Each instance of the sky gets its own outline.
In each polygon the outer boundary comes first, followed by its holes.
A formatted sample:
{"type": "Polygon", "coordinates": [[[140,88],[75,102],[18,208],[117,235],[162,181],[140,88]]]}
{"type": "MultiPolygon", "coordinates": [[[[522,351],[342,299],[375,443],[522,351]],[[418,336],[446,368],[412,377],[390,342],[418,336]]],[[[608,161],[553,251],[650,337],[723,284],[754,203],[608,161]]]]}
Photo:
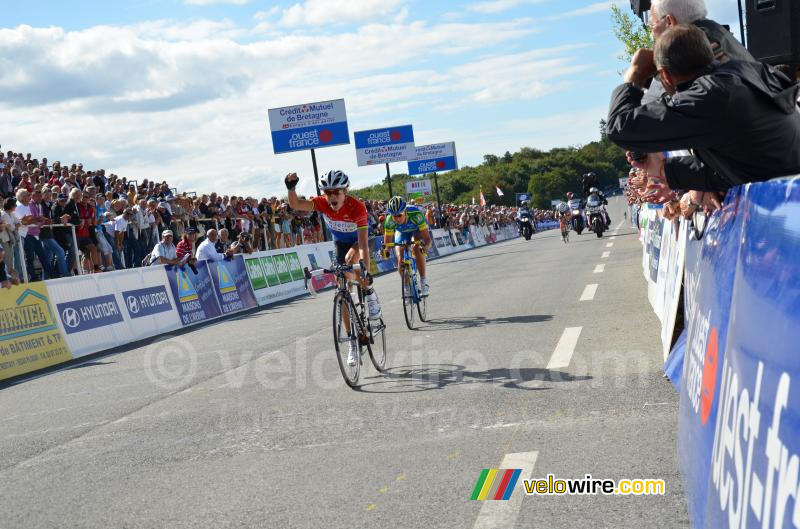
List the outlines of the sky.
{"type": "MultiPolygon", "coordinates": [[[[0,33],[0,143],[4,152],[11,149],[92,169],[101,168],[127,178],[166,180],[180,191],[261,196],[284,195],[283,177],[290,171],[301,175],[300,192],[313,191],[313,172],[309,152],[274,155],[267,116],[268,108],[345,98],[351,139],[354,131],[412,123],[417,145],[455,141],[460,166],[480,164],[485,154],[502,154],[526,146],[541,149],[584,144],[599,138],[599,120],[605,116],[610,95],[626,65],[619,58],[623,48],[611,32],[610,5],[614,2],[629,10],[628,0],[293,0],[278,2],[254,0],[142,0],[120,1],[4,0],[0,33]]],[[[317,150],[319,170],[341,169],[349,175],[354,188],[376,183],[386,176],[384,166],[357,167],[353,143],[317,150]]],[[[736,0],[707,0],[711,18],[731,25],[738,36],[736,0]]],[[[405,173],[405,163],[392,164],[392,173],[405,173]]]]}

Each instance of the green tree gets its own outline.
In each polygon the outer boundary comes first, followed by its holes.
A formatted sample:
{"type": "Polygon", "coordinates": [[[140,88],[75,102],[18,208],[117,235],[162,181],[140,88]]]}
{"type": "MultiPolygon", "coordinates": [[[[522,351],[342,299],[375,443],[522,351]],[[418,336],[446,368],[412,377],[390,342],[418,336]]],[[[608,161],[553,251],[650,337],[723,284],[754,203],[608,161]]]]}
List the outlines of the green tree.
{"type": "Polygon", "coordinates": [[[631,13],[624,11],[617,5],[612,5],[611,9],[612,13],[613,32],[619,41],[623,43],[625,50],[624,54],[619,56],[619,59],[627,63],[629,62],[636,51],[641,48],[653,48],[653,38],[649,27],[631,13]]]}

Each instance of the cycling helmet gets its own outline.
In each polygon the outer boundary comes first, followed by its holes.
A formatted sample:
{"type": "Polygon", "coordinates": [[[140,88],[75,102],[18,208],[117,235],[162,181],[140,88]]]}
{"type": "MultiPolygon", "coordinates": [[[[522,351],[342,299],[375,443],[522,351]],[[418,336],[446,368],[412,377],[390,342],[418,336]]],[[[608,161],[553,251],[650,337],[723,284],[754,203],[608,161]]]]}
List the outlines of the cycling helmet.
{"type": "Polygon", "coordinates": [[[599,193],[599,189],[595,187],[593,187],[589,190],[590,192],[590,194],[594,194],[599,193]]]}
{"type": "Polygon", "coordinates": [[[525,200],[521,202],[521,206],[524,207],[529,207],[529,202],[526,200],[525,200]]]}
{"type": "Polygon", "coordinates": [[[349,179],[347,175],[340,170],[331,170],[320,179],[319,186],[321,190],[328,190],[345,188],[349,187],[349,179]]]}
{"type": "Polygon", "coordinates": [[[566,193],[566,197],[569,199],[572,199],[574,195],[574,193],[570,191],[566,193]]]}
{"type": "Polygon", "coordinates": [[[557,210],[562,214],[567,212],[569,208],[567,204],[563,202],[560,202],[557,206],[557,210]]]}
{"type": "Polygon", "coordinates": [[[406,202],[403,198],[399,196],[395,196],[390,199],[388,203],[388,213],[392,215],[397,215],[401,214],[405,211],[407,206],[406,202]]]}

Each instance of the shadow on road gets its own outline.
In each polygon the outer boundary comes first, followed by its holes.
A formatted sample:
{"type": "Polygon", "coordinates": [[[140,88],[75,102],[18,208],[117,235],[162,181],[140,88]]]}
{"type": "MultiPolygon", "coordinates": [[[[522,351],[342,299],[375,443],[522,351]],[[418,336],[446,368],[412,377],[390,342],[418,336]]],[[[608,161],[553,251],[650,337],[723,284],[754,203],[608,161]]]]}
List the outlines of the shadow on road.
{"type": "Polygon", "coordinates": [[[552,320],[553,315],[523,315],[521,316],[513,316],[490,318],[481,316],[469,317],[458,317],[443,319],[430,319],[424,323],[428,325],[421,325],[416,330],[429,331],[445,331],[470,328],[478,328],[493,325],[538,323],[552,320]]]}
{"type": "Polygon", "coordinates": [[[399,393],[438,390],[452,385],[483,384],[497,385],[502,388],[535,391],[553,389],[548,387],[538,387],[543,383],[578,382],[593,379],[587,375],[573,375],[565,372],[536,368],[521,368],[517,369],[495,368],[482,371],[471,371],[460,365],[444,364],[429,364],[431,365],[400,366],[387,369],[383,374],[365,381],[355,391],[382,393],[399,393]]]}

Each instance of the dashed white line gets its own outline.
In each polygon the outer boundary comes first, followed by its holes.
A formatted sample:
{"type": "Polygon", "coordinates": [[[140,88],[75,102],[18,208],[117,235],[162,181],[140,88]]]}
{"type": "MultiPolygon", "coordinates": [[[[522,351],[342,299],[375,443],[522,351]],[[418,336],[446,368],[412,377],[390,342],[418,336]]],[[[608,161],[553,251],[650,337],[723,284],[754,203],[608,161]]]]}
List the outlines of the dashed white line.
{"type": "Polygon", "coordinates": [[[592,301],[596,293],[599,284],[588,284],[585,288],[581,296],[579,301],[592,301]]]}
{"type": "Polygon", "coordinates": [[[608,251],[604,251],[601,257],[602,258],[608,258],[610,256],[610,252],[608,251]]]}
{"type": "Polygon", "coordinates": [[[572,357],[583,327],[568,327],[563,332],[547,366],[546,369],[550,370],[568,367],[572,357]]]}
{"type": "Polygon", "coordinates": [[[614,246],[614,243],[612,242],[610,242],[606,244],[606,248],[610,248],[614,246]]]}
{"type": "Polygon", "coordinates": [[[596,266],[593,273],[602,273],[604,272],[605,264],[598,264],[600,265],[596,265],[596,266]]]}
{"type": "Polygon", "coordinates": [[[523,481],[531,478],[538,455],[537,451],[507,454],[499,467],[506,469],[521,469],[515,488],[508,500],[503,501],[485,500],[482,506],[474,527],[476,529],[510,529],[514,527],[525,495],[523,491],[523,481]]]}
{"type": "Polygon", "coordinates": [[[610,240],[614,240],[616,239],[616,235],[613,236],[612,237],[611,235],[610,240]]]}

